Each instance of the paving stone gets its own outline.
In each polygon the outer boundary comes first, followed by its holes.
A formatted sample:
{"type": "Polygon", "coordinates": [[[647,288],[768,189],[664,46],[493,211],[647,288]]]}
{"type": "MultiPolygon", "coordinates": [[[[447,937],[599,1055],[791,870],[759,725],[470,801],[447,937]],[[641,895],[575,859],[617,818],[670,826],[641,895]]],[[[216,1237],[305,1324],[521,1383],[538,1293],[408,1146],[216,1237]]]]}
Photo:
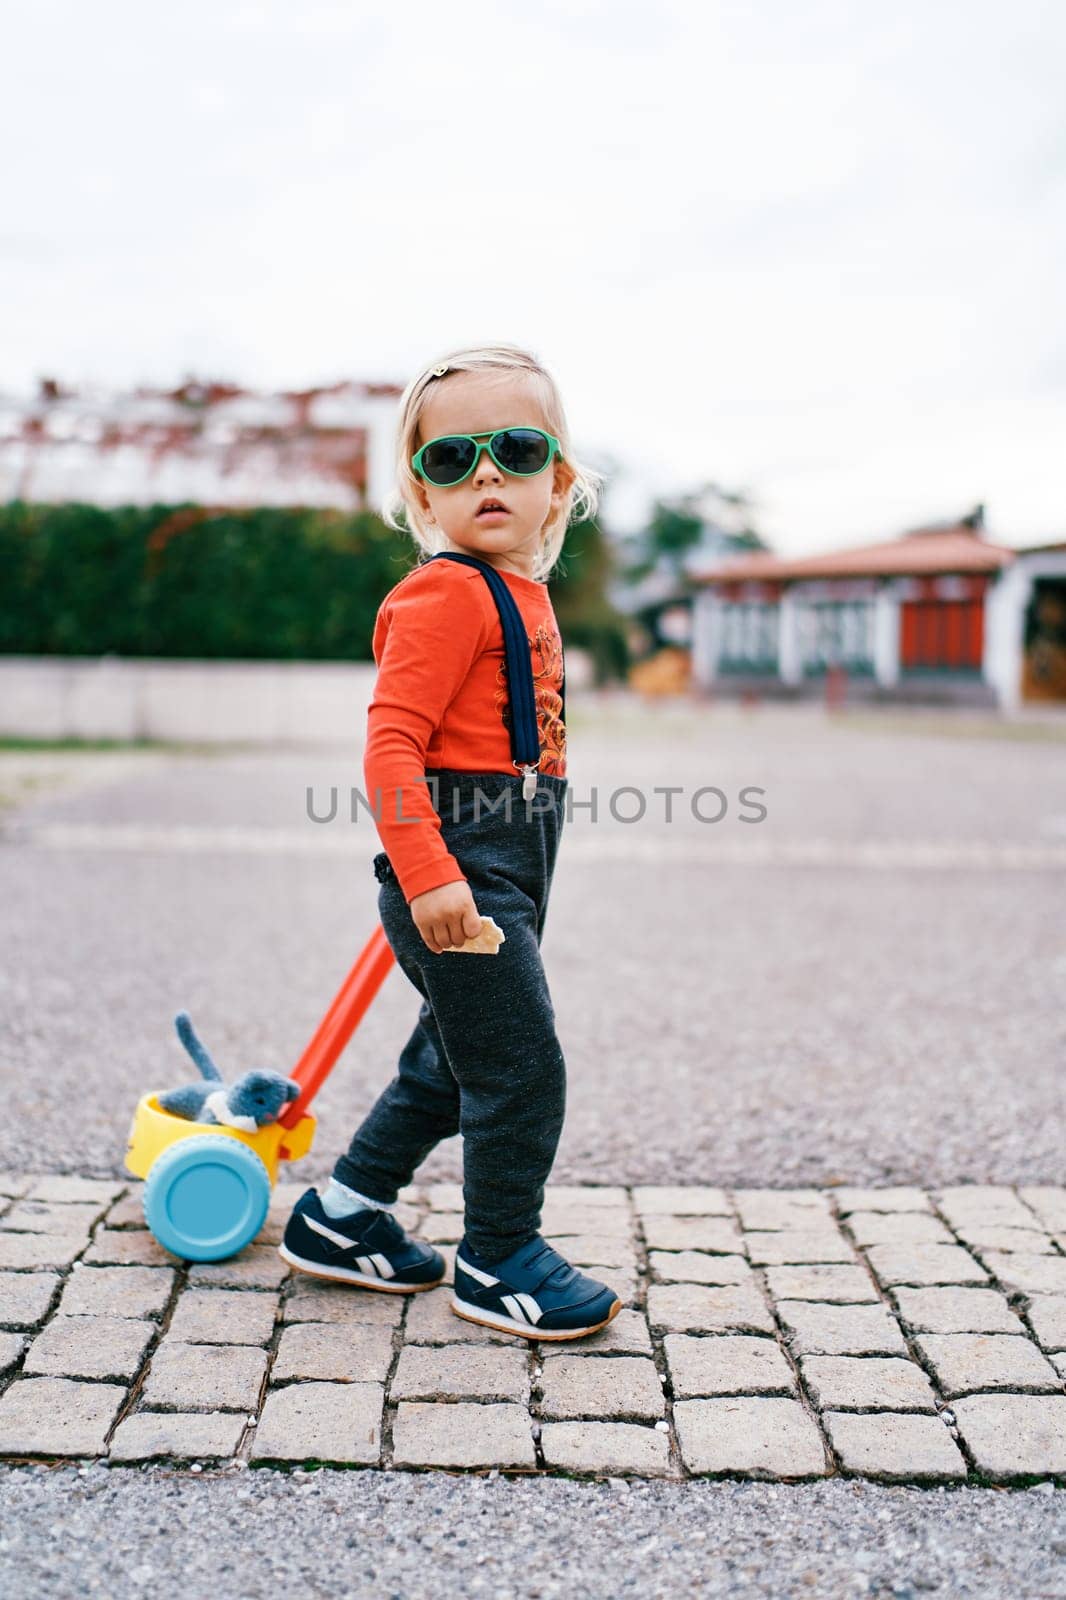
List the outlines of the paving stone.
{"type": "Polygon", "coordinates": [[[570,1206],[574,1203],[611,1210],[628,1210],[628,1198],[626,1190],[622,1186],[599,1185],[550,1185],[546,1191],[546,1202],[570,1206]]]}
{"type": "Polygon", "coordinates": [[[714,1335],[702,1338],[672,1333],[665,1338],[664,1347],[675,1396],[679,1398],[764,1392],[795,1393],[796,1385],[792,1368],[774,1339],[751,1336],[714,1335]]]}
{"type": "Polygon", "coordinates": [[[687,1250],[678,1252],[651,1251],[649,1258],[649,1264],[654,1275],[659,1281],[668,1282],[715,1284],[716,1285],[754,1283],[752,1268],[744,1257],[737,1255],[711,1255],[695,1251],[687,1250]]]}
{"type": "Polygon", "coordinates": [[[56,1233],[65,1235],[82,1234],[87,1238],[91,1229],[105,1209],[104,1203],[92,1203],[61,1205],[38,1200],[26,1199],[15,1203],[0,1220],[0,1229],[28,1233],[56,1233]]]}
{"type": "Polygon", "coordinates": [[[191,1264],[188,1278],[189,1286],[252,1289],[278,1289],[290,1275],[290,1268],[273,1247],[252,1244],[227,1261],[191,1264]]]}
{"type": "Polygon", "coordinates": [[[143,1184],[136,1184],[130,1192],[113,1203],[107,1211],[105,1220],[108,1227],[114,1229],[129,1227],[140,1229],[145,1228],[145,1218],[143,1208],[143,1184]]]}
{"type": "Polygon", "coordinates": [[[462,1186],[455,1184],[433,1184],[426,1189],[428,1205],[432,1211],[441,1212],[462,1213],[464,1209],[464,1199],[462,1186]]]}
{"type": "Polygon", "coordinates": [[[1018,1193],[1023,1202],[1034,1212],[1044,1228],[1052,1232],[1066,1231],[1066,1188],[1049,1186],[1027,1186],[1019,1189],[1018,1193]]]}
{"type": "Polygon", "coordinates": [[[858,1246],[924,1243],[955,1244],[955,1239],[952,1233],[940,1220],[930,1213],[916,1212],[881,1213],[856,1211],[848,1217],[848,1225],[858,1246]]]}
{"type": "Polygon", "coordinates": [[[1040,1254],[1055,1254],[1055,1246],[1050,1235],[1038,1230],[977,1223],[969,1226],[960,1226],[957,1231],[960,1239],[969,1248],[983,1254],[988,1251],[1021,1252],[1040,1254]]]}
{"type": "MultiPolygon", "coordinates": [[[[1045,1350],[1052,1351],[1066,1350],[1066,1296],[1038,1295],[1031,1299],[1027,1312],[1028,1320],[1039,1343],[1045,1350]]],[[[2,1303],[2,1290],[0,1290],[0,1303],[2,1303]]],[[[7,1320],[0,1315],[0,1321],[7,1320]]]]}
{"type": "Polygon", "coordinates": [[[462,1239],[466,1228],[463,1213],[439,1213],[433,1212],[426,1216],[419,1229],[419,1234],[422,1239],[430,1243],[443,1242],[459,1243],[462,1239]]]}
{"type": "Polygon", "coordinates": [[[33,1374],[100,1379],[132,1379],[139,1369],[146,1350],[155,1330],[150,1322],[113,1317],[57,1316],[37,1336],[28,1350],[24,1367],[26,1373],[33,1374]]]}
{"type": "Polygon", "coordinates": [[[826,1475],[830,1471],[818,1427],[799,1401],[789,1398],[766,1397],[720,1398],[683,1400],[674,1405],[674,1418],[683,1462],[691,1473],[735,1473],[752,1476],[790,1479],[826,1475]]]}
{"type": "Polygon", "coordinates": [[[186,1289],[179,1299],[169,1329],[168,1338],[181,1343],[232,1345],[266,1345],[272,1336],[278,1305],[278,1295],[253,1291],[230,1291],[219,1289],[186,1289]]]}
{"type": "Polygon", "coordinates": [[[582,1268],[592,1265],[635,1273],[637,1262],[636,1251],[629,1239],[613,1235],[584,1235],[548,1237],[548,1242],[573,1264],[582,1268]]]}
{"type": "Polygon", "coordinates": [[[792,1265],[766,1268],[767,1283],[774,1300],[805,1300],[832,1303],[857,1303],[877,1301],[877,1292],[868,1275],[862,1267],[857,1265],[792,1265]]]}
{"type": "Polygon", "coordinates": [[[894,1288],[891,1294],[903,1320],[913,1330],[932,1333],[991,1332],[1020,1334],[1025,1332],[1020,1320],[1011,1309],[1005,1297],[997,1290],[972,1287],[945,1286],[924,1288],[894,1288]]]}
{"type": "Polygon", "coordinates": [[[906,1355],[907,1346],[899,1327],[883,1304],[840,1305],[798,1301],[781,1301],[776,1304],[777,1315],[788,1331],[788,1344],[797,1356],[818,1354],[835,1355],[906,1355]]]}
{"type": "Polygon", "coordinates": [[[943,1422],[937,1416],[887,1413],[866,1414],[827,1411],[821,1419],[845,1471],[884,1481],[912,1481],[916,1479],[961,1480],[967,1476],[967,1463],[943,1422]]]}
{"type": "Polygon", "coordinates": [[[524,1407],[514,1404],[428,1403],[401,1401],[393,1426],[393,1460],[396,1467],[423,1466],[462,1468],[505,1467],[533,1468],[536,1464],[530,1419],[524,1407]]]}
{"type": "Polygon", "coordinates": [[[64,1203],[100,1203],[106,1205],[122,1194],[126,1187],[126,1183],[109,1180],[97,1180],[71,1176],[52,1175],[38,1177],[27,1190],[28,1197],[34,1200],[64,1203]]]}
{"type": "Polygon", "coordinates": [[[25,1335],[20,1333],[0,1333],[0,1375],[5,1375],[17,1364],[26,1342],[25,1335]]]}
{"type": "Polygon", "coordinates": [[[84,1249],[88,1239],[88,1233],[62,1234],[32,1234],[0,1231],[0,1269],[29,1270],[69,1266],[84,1249]]]}
{"type": "Polygon", "coordinates": [[[580,1341],[579,1346],[572,1353],[579,1354],[585,1353],[600,1354],[612,1352],[650,1355],[652,1351],[650,1334],[643,1312],[631,1309],[622,1309],[606,1327],[580,1341]]]}
{"type": "Polygon", "coordinates": [[[402,1317],[404,1296],[369,1290],[357,1290],[318,1282],[299,1274],[294,1280],[294,1293],[283,1302],[282,1313],[285,1322],[311,1321],[341,1323],[367,1323],[383,1326],[396,1326],[402,1317]]]}
{"type": "Polygon", "coordinates": [[[542,1394],[541,1412],[545,1419],[564,1420],[592,1417],[657,1419],[665,1414],[663,1387],[653,1361],[645,1357],[548,1354],[545,1358],[539,1384],[542,1394]]]}
{"type": "Polygon", "coordinates": [[[681,1284],[677,1285],[651,1285],[648,1290],[648,1319],[652,1326],[675,1332],[713,1332],[738,1331],[774,1333],[777,1327],[761,1295],[750,1285],[707,1287],[700,1285],[681,1284]]]}
{"type": "Polygon", "coordinates": [[[101,1229],[82,1258],[86,1264],[142,1265],[151,1266],[178,1266],[181,1260],[165,1250],[147,1230],[125,1230],[101,1229]]]}
{"type": "Polygon", "coordinates": [[[815,1355],[801,1358],[801,1374],[819,1410],[841,1410],[936,1411],[935,1393],[925,1372],[913,1360],[888,1357],[815,1355]]]}
{"type": "Polygon", "coordinates": [[[187,1413],[139,1412],[125,1418],[114,1432],[109,1453],[112,1461],[138,1461],[160,1458],[183,1460],[223,1459],[236,1455],[246,1424],[244,1415],[220,1413],[208,1414],[187,1413]]]}
{"type": "Polygon", "coordinates": [[[756,1265],[774,1265],[831,1262],[855,1262],[855,1250],[834,1228],[824,1227],[817,1230],[752,1231],[745,1234],[744,1241],[750,1260],[756,1265]]]}
{"type": "Polygon", "coordinates": [[[640,1186],[633,1189],[635,1208],[642,1217],[653,1215],[695,1216],[712,1215],[727,1217],[732,1216],[732,1207],[723,1189],[698,1187],[640,1186]]]}
{"type": "Polygon", "coordinates": [[[946,1188],[936,1192],[934,1196],[939,1210],[952,1226],[976,1222],[1021,1227],[1031,1226],[1033,1221],[1032,1211],[1008,1188],[1001,1186],[979,1185],[960,1185],[946,1188]]]}
{"type": "Polygon", "coordinates": [[[490,1329],[457,1316],[450,1309],[452,1290],[450,1286],[412,1296],[405,1327],[405,1340],[411,1344],[494,1343],[528,1348],[528,1342],[521,1336],[490,1329]]]}
{"type": "Polygon", "coordinates": [[[1050,1354],[1049,1359],[1063,1378],[1066,1378],[1066,1351],[1050,1354]]]}
{"type": "Polygon", "coordinates": [[[64,1315],[114,1316],[139,1318],[159,1316],[168,1304],[174,1282],[174,1273],[171,1269],[135,1266],[116,1267],[77,1265],[63,1289],[59,1310],[64,1315]]]}
{"type": "Polygon", "coordinates": [[[153,1356],[142,1396],[144,1406],[194,1411],[237,1410],[248,1412],[256,1410],[267,1361],[267,1351],[247,1346],[194,1345],[171,1340],[168,1335],[153,1356]]]}
{"type": "Polygon", "coordinates": [[[0,1399],[0,1454],[16,1456],[28,1455],[90,1457],[103,1454],[106,1435],[125,1398],[126,1388],[114,1384],[76,1382],[67,1378],[33,1377],[15,1380],[0,1399]]]}
{"type": "Polygon", "coordinates": [[[526,1402],[529,1394],[528,1351],[465,1343],[448,1346],[407,1345],[402,1350],[390,1390],[391,1400],[493,1400],[526,1402]]]}
{"type": "Polygon", "coordinates": [[[1055,1257],[1025,1253],[1001,1253],[983,1251],[983,1260],[996,1279],[1010,1289],[1018,1289],[1030,1294],[1048,1293],[1061,1295],[1066,1293],[1066,1257],[1055,1257]]]}
{"type": "Polygon", "coordinates": [[[1066,1475],[1066,1395],[1003,1395],[981,1394],[964,1397],[952,1403],[959,1431],[981,1472],[998,1482],[1019,1476],[1066,1475]]]}
{"type": "Polygon", "coordinates": [[[630,1475],[653,1477],[670,1475],[668,1435],[653,1428],[627,1423],[584,1420],[544,1424],[540,1435],[546,1465],[550,1468],[573,1472],[615,1476],[630,1475]]]}
{"type": "Polygon", "coordinates": [[[2,1271],[0,1275],[0,1325],[9,1328],[30,1328],[44,1320],[48,1313],[53,1296],[60,1281],[58,1274],[2,1271]]]}
{"type": "Polygon", "coordinates": [[[392,1362],[393,1350],[393,1332],[387,1326],[298,1323],[287,1326],[282,1333],[271,1375],[272,1382],[276,1383],[290,1379],[308,1379],[345,1382],[362,1381],[384,1382],[392,1362]]]}
{"type": "Polygon", "coordinates": [[[993,1389],[1061,1391],[1061,1378],[1045,1357],[1027,1338],[998,1334],[961,1333],[917,1335],[915,1346],[934,1371],[942,1391],[949,1398],[979,1390],[993,1389]]]}
{"type": "Polygon", "coordinates": [[[376,1465],[380,1457],[384,1389],[379,1383],[342,1383],[305,1382],[270,1391],[250,1449],[250,1461],[316,1461],[376,1465]]]}
{"type": "Polygon", "coordinates": [[[575,1234],[595,1234],[630,1239],[633,1231],[628,1203],[616,1205],[585,1205],[578,1201],[563,1203],[548,1198],[542,1210],[540,1232],[546,1236],[569,1236],[575,1234]]]}
{"type": "Polygon", "coordinates": [[[696,1216],[650,1215],[643,1219],[643,1232],[648,1248],[669,1251],[697,1250],[722,1254],[739,1254],[743,1248],[740,1230],[731,1218],[712,1216],[696,1216]]]}
{"type": "Polygon", "coordinates": [[[749,1230],[811,1229],[823,1220],[830,1220],[832,1215],[827,1195],[820,1191],[811,1189],[797,1190],[739,1189],[733,1192],[734,1203],[743,1228],[749,1230]]]}
{"type": "Polygon", "coordinates": [[[840,1187],[834,1190],[833,1194],[841,1214],[847,1216],[857,1212],[893,1214],[913,1212],[931,1212],[931,1203],[929,1198],[921,1189],[908,1186],[887,1186],[883,1188],[840,1187]]]}
{"type": "Polygon", "coordinates": [[[988,1273],[961,1246],[909,1244],[900,1246],[882,1245],[871,1247],[867,1253],[870,1264],[882,1285],[904,1284],[917,1286],[988,1281],[988,1273]]]}
{"type": "Polygon", "coordinates": [[[0,1197],[7,1198],[19,1198],[30,1188],[35,1180],[26,1175],[5,1172],[0,1174],[0,1197]]]}

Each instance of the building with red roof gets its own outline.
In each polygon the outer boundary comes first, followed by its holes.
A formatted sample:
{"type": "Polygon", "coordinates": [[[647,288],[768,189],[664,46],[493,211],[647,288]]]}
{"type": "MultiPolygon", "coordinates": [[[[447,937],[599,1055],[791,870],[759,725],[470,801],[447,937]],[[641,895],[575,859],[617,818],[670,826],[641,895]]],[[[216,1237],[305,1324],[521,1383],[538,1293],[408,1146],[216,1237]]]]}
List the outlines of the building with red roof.
{"type": "Polygon", "coordinates": [[[1015,706],[1024,701],[1066,700],[1066,543],[1016,549],[986,539],[982,505],[968,515],[948,523],[914,529],[895,539],[802,557],[783,557],[765,551],[727,559],[691,574],[698,590],[693,610],[693,677],[704,690],[796,696],[824,690],[827,674],[845,675],[850,696],[1015,706]]]}

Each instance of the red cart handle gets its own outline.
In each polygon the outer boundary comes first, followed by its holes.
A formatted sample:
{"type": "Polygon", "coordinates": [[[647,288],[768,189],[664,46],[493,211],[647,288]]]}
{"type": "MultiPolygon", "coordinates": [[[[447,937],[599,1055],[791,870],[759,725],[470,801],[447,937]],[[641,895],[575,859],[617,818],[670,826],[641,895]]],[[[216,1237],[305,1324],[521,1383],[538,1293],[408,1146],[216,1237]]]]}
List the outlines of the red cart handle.
{"type": "Polygon", "coordinates": [[[280,1124],[288,1128],[294,1127],[307,1110],[377,993],[395,960],[394,954],[387,940],[383,927],[379,924],[358,957],[290,1076],[301,1085],[301,1094],[279,1117],[280,1124]]]}

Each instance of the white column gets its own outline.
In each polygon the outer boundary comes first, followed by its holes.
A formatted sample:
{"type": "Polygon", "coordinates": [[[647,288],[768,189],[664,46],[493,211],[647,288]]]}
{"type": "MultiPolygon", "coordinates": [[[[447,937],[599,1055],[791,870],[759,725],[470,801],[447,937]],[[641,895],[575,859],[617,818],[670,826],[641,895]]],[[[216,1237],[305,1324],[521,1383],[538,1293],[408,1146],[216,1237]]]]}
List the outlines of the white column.
{"type": "Polygon", "coordinates": [[[705,688],[711,687],[717,677],[717,669],[720,646],[720,603],[710,586],[702,586],[697,591],[693,601],[691,655],[693,677],[696,683],[705,688]]]}
{"type": "Polygon", "coordinates": [[[798,600],[792,589],[785,588],[781,596],[778,611],[778,673],[782,682],[794,686],[800,684],[803,676],[798,623],[798,600]]]}
{"type": "Polygon", "coordinates": [[[900,641],[901,601],[899,588],[893,581],[880,584],[874,599],[873,636],[873,660],[875,680],[879,686],[889,688],[897,686],[900,675],[900,641]]]}

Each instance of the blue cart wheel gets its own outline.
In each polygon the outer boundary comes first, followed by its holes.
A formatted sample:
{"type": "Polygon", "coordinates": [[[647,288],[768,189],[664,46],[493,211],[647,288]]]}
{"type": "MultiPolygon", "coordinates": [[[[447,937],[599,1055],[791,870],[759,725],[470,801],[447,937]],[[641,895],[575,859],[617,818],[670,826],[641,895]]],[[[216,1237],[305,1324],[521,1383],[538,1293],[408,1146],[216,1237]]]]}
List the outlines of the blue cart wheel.
{"type": "Polygon", "coordinates": [[[152,1165],[143,1191],[143,1208],[148,1227],[161,1245],[179,1257],[193,1261],[214,1261],[229,1258],[254,1239],[265,1221],[272,1189],[267,1169],[258,1154],[243,1142],[223,1136],[195,1135],[180,1139],[163,1151],[152,1165]]]}

